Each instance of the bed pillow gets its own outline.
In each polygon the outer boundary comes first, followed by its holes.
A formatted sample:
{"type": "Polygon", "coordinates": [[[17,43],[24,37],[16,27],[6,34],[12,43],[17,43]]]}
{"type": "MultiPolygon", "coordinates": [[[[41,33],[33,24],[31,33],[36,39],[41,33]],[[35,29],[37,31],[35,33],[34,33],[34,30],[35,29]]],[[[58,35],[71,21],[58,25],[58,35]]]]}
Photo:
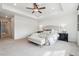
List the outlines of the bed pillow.
{"type": "Polygon", "coordinates": [[[38,33],[33,33],[30,37],[30,38],[34,38],[38,37],[38,33]]]}
{"type": "Polygon", "coordinates": [[[47,38],[47,37],[50,33],[50,31],[44,31],[40,33],[39,32],[39,37],[43,38],[47,38]]]}

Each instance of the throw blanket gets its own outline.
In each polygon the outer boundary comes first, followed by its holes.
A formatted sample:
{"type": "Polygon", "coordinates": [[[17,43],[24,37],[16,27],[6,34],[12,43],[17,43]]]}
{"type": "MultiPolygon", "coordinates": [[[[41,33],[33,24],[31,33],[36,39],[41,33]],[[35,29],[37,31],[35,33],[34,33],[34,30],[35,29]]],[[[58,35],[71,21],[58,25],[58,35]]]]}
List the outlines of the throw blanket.
{"type": "Polygon", "coordinates": [[[51,34],[48,36],[48,40],[51,46],[52,45],[58,40],[59,35],[56,33],[55,34],[51,34]]]}

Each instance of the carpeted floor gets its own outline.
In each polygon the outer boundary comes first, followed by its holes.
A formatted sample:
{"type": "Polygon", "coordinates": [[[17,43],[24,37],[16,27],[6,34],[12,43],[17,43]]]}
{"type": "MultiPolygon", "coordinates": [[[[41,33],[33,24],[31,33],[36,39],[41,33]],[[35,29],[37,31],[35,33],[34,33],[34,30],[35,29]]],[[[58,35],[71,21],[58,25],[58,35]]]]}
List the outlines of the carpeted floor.
{"type": "Polygon", "coordinates": [[[67,56],[71,55],[69,56],[73,55],[76,56],[74,55],[78,56],[79,54],[79,50],[78,46],[74,43],[67,42],[69,43],[62,41],[57,41],[54,45],[50,46],[46,45],[47,46],[40,47],[40,46],[33,43],[27,41],[27,39],[15,40],[10,40],[6,39],[4,40],[0,40],[0,56],[60,56],[69,55],[67,56]]]}

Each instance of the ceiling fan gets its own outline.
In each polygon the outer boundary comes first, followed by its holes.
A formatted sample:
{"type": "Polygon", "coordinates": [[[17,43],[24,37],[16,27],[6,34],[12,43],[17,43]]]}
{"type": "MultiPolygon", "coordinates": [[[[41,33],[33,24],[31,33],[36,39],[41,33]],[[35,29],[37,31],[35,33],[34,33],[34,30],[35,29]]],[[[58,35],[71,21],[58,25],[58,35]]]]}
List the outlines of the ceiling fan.
{"type": "Polygon", "coordinates": [[[33,10],[32,13],[36,12],[43,13],[39,10],[47,8],[45,7],[38,7],[40,6],[36,4],[38,3],[33,3],[33,7],[32,8],[28,7],[25,8],[28,9],[32,9],[33,10]]]}

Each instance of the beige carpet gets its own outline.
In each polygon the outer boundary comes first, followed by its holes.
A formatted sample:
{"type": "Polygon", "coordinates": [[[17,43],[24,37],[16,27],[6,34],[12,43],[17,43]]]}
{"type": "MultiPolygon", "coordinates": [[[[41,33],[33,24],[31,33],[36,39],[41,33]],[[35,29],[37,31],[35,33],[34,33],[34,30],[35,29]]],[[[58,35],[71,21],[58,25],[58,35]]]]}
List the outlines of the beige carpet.
{"type": "Polygon", "coordinates": [[[61,56],[66,55],[65,53],[64,55],[65,51],[67,54],[68,55],[72,54],[73,55],[79,55],[79,50],[78,46],[74,43],[69,43],[62,41],[57,41],[54,45],[50,46],[47,46],[47,45],[40,48],[40,46],[27,41],[27,39],[16,40],[12,40],[4,39],[5,40],[0,40],[0,56],[61,56]]]}

